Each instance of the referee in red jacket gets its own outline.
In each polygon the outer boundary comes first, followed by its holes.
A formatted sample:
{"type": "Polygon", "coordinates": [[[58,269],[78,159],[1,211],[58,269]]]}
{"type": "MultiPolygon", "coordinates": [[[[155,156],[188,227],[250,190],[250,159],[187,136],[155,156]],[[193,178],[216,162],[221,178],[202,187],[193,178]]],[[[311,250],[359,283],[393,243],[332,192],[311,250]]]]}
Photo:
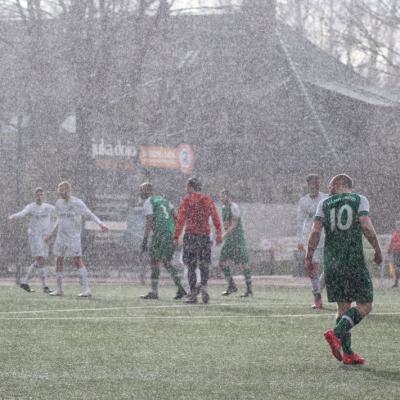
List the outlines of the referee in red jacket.
{"type": "Polygon", "coordinates": [[[182,200],[176,218],[176,226],[174,238],[176,245],[184,229],[183,244],[183,261],[188,268],[188,277],[190,289],[190,296],[186,303],[197,303],[198,290],[196,284],[196,267],[199,266],[201,277],[201,284],[200,289],[203,303],[208,303],[209,297],[207,290],[207,286],[209,274],[209,267],[211,263],[211,247],[209,219],[212,219],[216,232],[216,243],[221,245],[222,241],[221,221],[215,204],[211,197],[201,192],[202,187],[199,178],[193,177],[188,179],[187,184],[187,194],[182,200]]]}

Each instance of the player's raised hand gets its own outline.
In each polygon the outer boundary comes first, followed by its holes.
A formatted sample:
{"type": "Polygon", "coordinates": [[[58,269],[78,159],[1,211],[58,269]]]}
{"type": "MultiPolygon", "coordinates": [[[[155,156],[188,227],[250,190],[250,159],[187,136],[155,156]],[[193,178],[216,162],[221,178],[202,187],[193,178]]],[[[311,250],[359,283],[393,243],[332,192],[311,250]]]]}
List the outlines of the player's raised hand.
{"type": "Polygon", "coordinates": [[[109,229],[106,225],[102,224],[99,225],[102,232],[105,233],[103,232],[108,232],[109,230],[109,229]]]}
{"type": "Polygon", "coordinates": [[[8,217],[8,222],[12,224],[13,223],[15,223],[16,219],[13,215],[12,215],[8,217]]]}

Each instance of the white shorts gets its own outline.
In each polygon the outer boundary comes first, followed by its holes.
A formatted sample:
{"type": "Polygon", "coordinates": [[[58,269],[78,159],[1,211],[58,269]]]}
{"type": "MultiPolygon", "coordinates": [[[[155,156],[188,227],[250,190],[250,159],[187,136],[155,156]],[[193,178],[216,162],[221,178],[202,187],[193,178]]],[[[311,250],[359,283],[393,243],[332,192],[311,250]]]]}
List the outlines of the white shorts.
{"type": "Polygon", "coordinates": [[[81,240],[80,236],[76,237],[68,238],[57,236],[53,248],[53,252],[55,256],[62,257],[81,257],[82,255],[81,240]]]}
{"type": "Polygon", "coordinates": [[[29,243],[32,257],[43,257],[47,258],[49,255],[49,244],[44,241],[44,237],[40,235],[38,236],[30,235],[28,236],[29,240],[29,243]]]}
{"type": "Polygon", "coordinates": [[[312,260],[313,263],[317,263],[322,264],[323,260],[323,247],[319,247],[315,249],[312,260]]]}

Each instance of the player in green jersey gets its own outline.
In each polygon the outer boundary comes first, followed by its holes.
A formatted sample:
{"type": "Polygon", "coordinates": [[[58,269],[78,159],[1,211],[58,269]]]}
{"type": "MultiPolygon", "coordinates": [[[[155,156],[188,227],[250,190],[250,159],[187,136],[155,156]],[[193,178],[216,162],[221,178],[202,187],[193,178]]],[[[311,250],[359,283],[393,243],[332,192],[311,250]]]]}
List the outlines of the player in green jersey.
{"type": "Polygon", "coordinates": [[[249,259],[247,246],[241,220],[240,209],[238,205],[232,201],[232,194],[227,190],[225,189],[220,192],[220,199],[223,204],[222,212],[222,216],[225,232],[223,236],[224,243],[220,255],[219,265],[223,272],[228,282],[228,288],[221,294],[226,296],[238,290],[233,279],[229,265],[229,261],[241,266],[244,275],[246,286],[246,292],[240,297],[248,297],[253,295],[251,279],[251,271],[248,265],[249,259]]]}
{"type": "Polygon", "coordinates": [[[336,327],[332,330],[328,330],[324,335],[334,357],[346,364],[362,364],[366,361],[351,350],[351,329],[371,312],[373,300],[373,288],[371,278],[365,263],[362,238],[363,234],[374,249],[374,262],[378,264],[382,263],[382,252],[373,225],[369,216],[369,204],[366,197],[352,192],[353,184],[352,180],[347,174],[341,174],[334,177],[329,184],[330,196],[319,203],[309,240],[306,258],[307,267],[312,268],[312,258],[319,241],[322,229],[325,228],[324,268],[328,302],[337,302],[336,327]],[[356,302],[356,306],[352,307],[352,302],[356,302]]]}
{"type": "Polygon", "coordinates": [[[174,209],[171,203],[161,195],[153,195],[153,189],[151,184],[147,182],[140,186],[141,197],[145,200],[144,205],[144,212],[146,219],[142,248],[142,252],[149,251],[151,267],[151,290],[148,294],[140,297],[147,299],[158,299],[158,286],[160,271],[160,262],[167,269],[178,289],[174,299],[181,299],[187,294],[183,287],[177,269],[171,264],[175,249],[173,240],[173,236],[175,231],[175,214],[174,209]],[[149,249],[147,243],[151,232],[152,232],[151,241],[149,249]]]}

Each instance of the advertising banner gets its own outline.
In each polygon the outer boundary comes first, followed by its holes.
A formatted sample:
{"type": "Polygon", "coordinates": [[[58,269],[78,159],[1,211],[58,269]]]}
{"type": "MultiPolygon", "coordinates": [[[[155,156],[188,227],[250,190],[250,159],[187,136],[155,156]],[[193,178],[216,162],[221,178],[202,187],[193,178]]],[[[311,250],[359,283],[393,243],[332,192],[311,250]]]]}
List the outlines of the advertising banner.
{"type": "Polygon", "coordinates": [[[182,144],[175,148],[156,146],[141,146],[140,151],[139,158],[142,166],[148,168],[156,168],[175,169],[180,170],[183,174],[189,173],[193,170],[194,164],[194,154],[190,145],[182,144]]]}

